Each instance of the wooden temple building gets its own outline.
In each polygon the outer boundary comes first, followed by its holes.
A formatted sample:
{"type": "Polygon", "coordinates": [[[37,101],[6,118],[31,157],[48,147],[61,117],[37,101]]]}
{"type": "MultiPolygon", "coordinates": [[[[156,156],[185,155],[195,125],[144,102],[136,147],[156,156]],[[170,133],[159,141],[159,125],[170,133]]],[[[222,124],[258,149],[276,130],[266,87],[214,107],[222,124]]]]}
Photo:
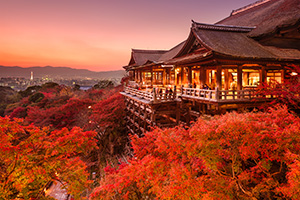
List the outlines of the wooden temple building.
{"type": "Polygon", "coordinates": [[[170,50],[146,50],[132,49],[130,63],[124,67],[130,76],[130,81],[121,93],[125,98],[127,110],[128,128],[132,133],[141,134],[154,126],[165,127],[171,127],[182,123],[186,124],[203,114],[216,114],[231,110],[238,110],[256,107],[267,100],[257,95],[256,90],[257,86],[272,79],[281,82],[291,73],[290,66],[300,65],[300,0],[263,0],[233,11],[230,16],[214,24],[205,24],[192,21],[190,33],[187,39],[170,50]]]}

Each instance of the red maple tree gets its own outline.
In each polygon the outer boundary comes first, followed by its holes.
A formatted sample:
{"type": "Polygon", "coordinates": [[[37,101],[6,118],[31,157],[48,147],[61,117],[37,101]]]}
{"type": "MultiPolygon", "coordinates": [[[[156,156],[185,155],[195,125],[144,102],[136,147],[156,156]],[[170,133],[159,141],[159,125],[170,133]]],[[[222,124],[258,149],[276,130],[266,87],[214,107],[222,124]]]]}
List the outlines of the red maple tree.
{"type": "Polygon", "coordinates": [[[275,80],[270,79],[268,83],[263,83],[258,87],[258,91],[257,93],[259,96],[263,96],[268,98],[273,97],[271,102],[267,106],[279,104],[284,104],[288,106],[288,108],[293,110],[300,114],[300,92],[299,94],[300,88],[300,66],[293,65],[290,69],[282,83],[280,83],[275,80]]]}
{"type": "Polygon", "coordinates": [[[16,119],[12,120],[8,117],[4,118],[0,117],[0,122],[0,174],[0,199],[42,199],[44,190],[47,183],[55,180],[59,180],[67,185],[67,190],[77,198],[82,190],[89,187],[88,175],[85,164],[80,158],[81,155],[87,154],[96,147],[96,141],[93,139],[96,133],[92,131],[85,132],[78,128],[74,128],[70,130],[64,128],[60,130],[50,131],[49,127],[38,128],[32,125],[26,125],[22,119],[16,119]]]}
{"type": "Polygon", "coordinates": [[[118,168],[106,168],[107,175],[101,181],[99,187],[94,190],[92,199],[175,199],[281,199],[285,198],[298,199],[300,194],[299,187],[300,124],[300,119],[289,112],[286,107],[271,108],[269,112],[247,113],[240,114],[236,113],[228,113],[222,116],[217,116],[209,120],[200,119],[189,129],[178,127],[170,129],[156,129],[151,132],[146,133],[144,137],[140,138],[132,135],[132,147],[134,151],[134,156],[128,164],[123,164],[118,168]]]}

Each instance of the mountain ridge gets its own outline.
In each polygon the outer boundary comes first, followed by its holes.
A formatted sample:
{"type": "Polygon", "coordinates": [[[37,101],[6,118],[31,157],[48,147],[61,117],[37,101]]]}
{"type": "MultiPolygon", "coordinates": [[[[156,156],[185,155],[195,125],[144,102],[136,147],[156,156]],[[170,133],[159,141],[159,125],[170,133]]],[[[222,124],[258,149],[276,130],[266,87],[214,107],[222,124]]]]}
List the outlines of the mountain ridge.
{"type": "Polygon", "coordinates": [[[31,72],[33,72],[34,78],[40,78],[44,77],[55,78],[96,78],[100,79],[117,78],[121,78],[127,73],[123,70],[109,71],[102,71],[98,72],[92,71],[85,69],[76,69],[68,67],[61,67],[45,66],[43,67],[37,66],[25,68],[17,66],[4,66],[0,65],[0,77],[22,77],[27,78],[29,79],[31,75],[31,72]]]}

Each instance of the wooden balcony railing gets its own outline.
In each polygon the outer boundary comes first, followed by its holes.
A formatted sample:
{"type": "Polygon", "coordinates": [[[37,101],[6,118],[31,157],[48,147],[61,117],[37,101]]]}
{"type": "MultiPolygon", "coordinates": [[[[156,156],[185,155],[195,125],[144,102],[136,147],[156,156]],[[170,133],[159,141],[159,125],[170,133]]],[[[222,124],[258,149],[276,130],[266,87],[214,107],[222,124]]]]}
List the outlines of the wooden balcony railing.
{"type": "Polygon", "coordinates": [[[130,94],[139,98],[144,99],[148,101],[152,101],[154,100],[153,95],[151,92],[137,89],[130,87],[124,87],[124,92],[128,94],[130,94]]]}
{"type": "Polygon", "coordinates": [[[141,90],[130,87],[124,87],[124,92],[128,94],[130,94],[139,98],[144,99],[148,101],[156,102],[163,101],[170,101],[176,99],[176,87],[172,90],[165,88],[153,88],[150,90],[141,90]]]}
{"type": "Polygon", "coordinates": [[[180,96],[185,97],[196,99],[199,99],[209,101],[214,101],[218,99],[216,93],[217,95],[216,90],[199,89],[193,88],[183,88],[182,86],[180,93],[181,93],[180,96]]]}
{"type": "Polygon", "coordinates": [[[180,88],[180,92],[176,92],[176,87],[171,91],[165,88],[154,88],[149,91],[141,90],[129,87],[125,87],[124,92],[130,94],[139,98],[154,102],[169,101],[176,99],[178,97],[187,98],[206,101],[209,102],[230,102],[247,101],[251,101],[252,99],[263,98],[267,98],[261,96],[257,94],[256,90],[252,89],[242,90],[217,90],[219,89],[212,90],[192,88],[180,88]]]}
{"type": "Polygon", "coordinates": [[[201,100],[217,102],[234,101],[244,101],[251,100],[257,98],[262,98],[262,96],[258,95],[255,89],[239,90],[217,90],[219,89],[211,90],[202,89],[190,88],[181,88],[181,94],[180,96],[188,98],[192,98],[201,100]]]}

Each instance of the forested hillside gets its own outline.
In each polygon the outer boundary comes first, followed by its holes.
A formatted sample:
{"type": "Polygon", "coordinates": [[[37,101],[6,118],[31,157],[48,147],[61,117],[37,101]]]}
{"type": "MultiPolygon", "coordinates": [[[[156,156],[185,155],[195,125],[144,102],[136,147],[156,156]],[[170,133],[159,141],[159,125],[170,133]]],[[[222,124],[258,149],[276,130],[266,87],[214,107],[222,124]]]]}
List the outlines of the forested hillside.
{"type": "Polygon", "coordinates": [[[13,199],[17,198],[26,199],[43,199],[44,192],[52,181],[58,180],[63,182],[67,187],[70,194],[76,198],[81,199],[81,193],[87,189],[91,189],[94,183],[91,179],[91,175],[94,171],[98,176],[107,163],[113,164],[118,162],[118,158],[124,157],[124,150],[128,142],[128,138],[124,131],[124,105],[120,93],[122,86],[115,87],[111,86],[105,89],[97,87],[84,91],[74,88],[62,86],[52,82],[40,86],[32,86],[21,92],[9,94],[16,97],[11,101],[5,102],[5,117],[0,118],[1,142],[0,150],[1,154],[0,162],[1,166],[0,175],[0,199],[13,199]]]}
{"type": "Polygon", "coordinates": [[[101,180],[100,185],[93,193],[93,199],[206,199],[299,199],[300,191],[300,119],[293,114],[289,113],[286,107],[276,107],[267,112],[249,113],[228,113],[222,116],[216,116],[209,120],[199,119],[191,128],[179,127],[162,130],[158,128],[145,134],[142,138],[131,136],[134,153],[134,157],[130,159],[129,164],[123,163],[117,167],[108,166],[105,170],[107,175],[101,180]]]}

